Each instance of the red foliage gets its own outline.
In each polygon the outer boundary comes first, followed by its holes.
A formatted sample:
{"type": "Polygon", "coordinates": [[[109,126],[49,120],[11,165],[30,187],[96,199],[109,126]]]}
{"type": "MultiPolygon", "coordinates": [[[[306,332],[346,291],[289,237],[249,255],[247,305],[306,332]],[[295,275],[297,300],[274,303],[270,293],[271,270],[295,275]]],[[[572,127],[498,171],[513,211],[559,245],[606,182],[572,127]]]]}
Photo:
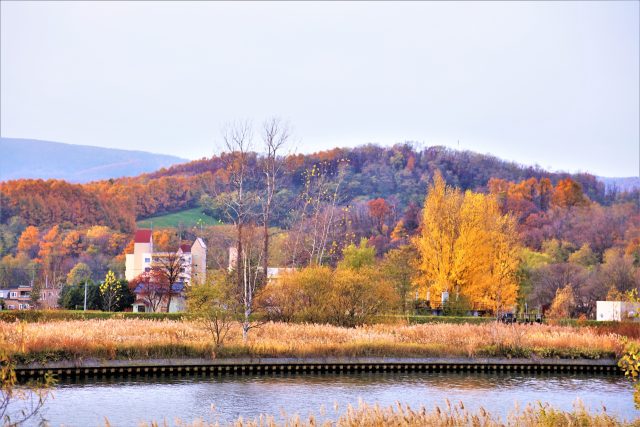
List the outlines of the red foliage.
{"type": "Polygon", "coordinates": [[[383,228],[386,218],[390,215],[391,211],[391,206],[382,198],[378,198],[372,200],[368,202],[369,213],[371,217],[375,220],[378,231],[381,235],[383,232],[383,228]]]}

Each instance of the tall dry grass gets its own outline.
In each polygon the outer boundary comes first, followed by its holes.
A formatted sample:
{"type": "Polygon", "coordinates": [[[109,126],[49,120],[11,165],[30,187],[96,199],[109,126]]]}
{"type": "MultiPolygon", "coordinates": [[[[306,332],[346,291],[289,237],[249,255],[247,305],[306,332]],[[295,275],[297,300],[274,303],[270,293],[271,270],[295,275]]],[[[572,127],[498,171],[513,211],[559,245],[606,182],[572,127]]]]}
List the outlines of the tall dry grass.
{"type": "MultiPolygon", "coordinates": [[[[444,406],[436,406],[430,410],[423,406],[417,409],[398,403],[394,406],[386,407],[361,403],[356,407],[349,406],[344,414],[337,417],[337,421],[327,421],[311,416],[305,418],[295,415],[286,417],[281,422],[274,415],[264,415],[251,420],[247,420],[240,418],[227,425],[237,427],[362,427],[366,426],[375,427],[453,427],[457,426],[490,427],[508,426],[521,427],[577,427],[588,426],[599,427],[640,426],[640,420],[624,420],[606,413],[606,411],[590,412],[578,401],[572,411],[562,411],[541,403],[537,407],[529,405],[522,410],[513,410],[504,421],[481,408],[476,411],[468,411],[461,402],[452,406],[449,402],[444,406]]],[[[177,420],[172,424],[165,422],[142,423],[139,427],[166,427],[173,425],[180,427],[219,427],[223,424],[217,422],[211,423],[201,420],[190,422],[177,420]]]]}
{"type": "Polygon", "coordinates": [[[363,356],[433,357],[444,356],[484,357],[489,356],[526,357],[585,357],[590,358],[613,357],[620,355],[623,349],[620,336],[615,334],[600,334],[588,327],[579,328],[543,325],[462,324],[374,325],[355,328],[345,328],[327,325],[305,324],[268,323],[251,331],[249,340],[245,345],[242,341],[240,326],[234,324],[223,347],[214,352],[211,338],[197,323],[171,320],[157,321],[130,319],[109,319],[105,320],[66,321],[36,323],[0,322],[0,346],[20,362],[39,360],[72,359],[95,357],[108,359],[257,356],[262,357],[363,356]]]}

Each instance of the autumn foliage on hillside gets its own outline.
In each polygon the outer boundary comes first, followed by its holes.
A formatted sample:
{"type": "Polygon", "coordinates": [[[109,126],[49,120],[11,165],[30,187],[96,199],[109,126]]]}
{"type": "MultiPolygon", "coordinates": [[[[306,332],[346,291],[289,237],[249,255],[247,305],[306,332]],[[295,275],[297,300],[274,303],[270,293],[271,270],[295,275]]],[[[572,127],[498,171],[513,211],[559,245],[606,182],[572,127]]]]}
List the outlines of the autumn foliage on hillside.
{"type": "MultiPolygon", "coordinates": [[[[539,201],[543,210],[551,201],[546,199],[554,181],[559,191],[554,202],[560,205],[574,205],[577,201],[572,199],[577,191],[586,198],[603,203],[608,200],[603,187],[593,176],[585,174],[574,175],[552,174],[539,169],[505,162],[493,157],[467,152],[458,152],[435,146],[418,152],[408,144],[385,148],[372,145],[349,149],[335,149],[308,155],[291,155],[286,158],[282,186],[288,192],[279,196],[284,203],[289,203],[304,190],[304,173],[313,166],[322,164],[327,174],[335,176],[338,168],[344,168],[344,187],[341,204],[347,204],[358,197],[391,199],[395,207],[405,208],[411,201],[421,204],[427,185],[435,170],[440,170],[448,183],[465,190],[483,191],[491,186],[491,178],[515,182],[531,178],[545,183],[539,201]]],[[[227,169],[229,153],[225,153],[208,159],[202,159],[137,177],[93,182],[86,184],[73,184],[57,180],[18,180],[3,182],[0,187],[0,221],[4,223],[12,216],[19,216],[28,225],[44,227],[67,223],[69,227],[78,226],[105,225],[117,231],[132,232],[137,219],[196,206],[203,195],[221,194],[228,190],[229,173],[227,169]]],[[[248,187],[259,188],[263,158],[254,153],[248,163],[255,181],[248,187]]],[[[283,223],[287,220],[285,212],[280,212],[276,222],[283,223]]],[[[511,191],[520,192],[529,190],[527,183],[524,188],[511,191]]]]}
{"type": "MultiPolygon", "coordinates": [[[[241,163],[245,169],[243,188],[243,245],[254,252],[255,262],[265,263],[262,235],[268,230],[269,266],[332,269],[328,277],[354,292],[386,298],[393,310],[410,310],[417,295],[423,301],[428,291],[434,301],[446,289],[470,307],[490,307],[493,311],[526,302],[537,307],[549,307],[558,290],[570,286],[574,301],[569,314],[593,316],[594,300],[605,298],[612,288],[623,294],[640,284],[640,193],[608,191],[591,175],[554,173],[506,162],[490,156],[435,147],[419,150],[406,143],[391,147],[367,146],[285,156],[278,159],[279,176],[266,222],[264,216],[266,157],[251,151],[226,153],[136,177],[77,184],[54,180],[17,180],[0,183],[0,287],[29,283],[75,284],[79,280],[70,272],[88,270],[93,281],[102,278],[108,270],[123,274],[125,253],[132,252],[131,239],[136,220],[168,212],[201,206],[205,213],[223,221],[227,225],[186,229],[154,230],[154,245],[160,250],[173,250],[182,242],[201,236],[207,241],[209,269],[226,269],[228,248],[238,244],[233,231],[239,219],[229,207],[237,203],[237,168],[241,163]],[[364,269],[382,287],[367,290],[360,270],[339,267],[353,247],[374,255],[374,265],[364,269]],[[425,245],[435,234],[443,241],[425,245]]],[[[274,288],[274,298],[262,301],[277,312],[275,297],[292,298],[300,293],[274,288]]],[[[340,321],[352,325],[371,315],[368,308],[340,321]]],[[[336,301],[347,302],[351,295],[335,295],[336,301]]],[[[291,276],[283,284],[299,283],[291,276]]],[[[307,303],[314,295],[305,295],[307,303]]]]}
{"type": "Polygon", "coordinates": [[[12,216],[20,216],[28,225],[45,226],[63,224],[67,227],[99,225],[107,226],[115,230],[130,232],[134,230],[136,218],[150,216],[157,213],[183,209],[195,206],[201,195],[210,190],[212,179],[210,173],[193,177],[164,177],[148,181],[140,179],[124,179],[116,181],[103,181],[86,184],[73,184],[56,180],[18,180],[2,183],[0,194],[2,198],[2,219],[6,220],[12,216]]]}

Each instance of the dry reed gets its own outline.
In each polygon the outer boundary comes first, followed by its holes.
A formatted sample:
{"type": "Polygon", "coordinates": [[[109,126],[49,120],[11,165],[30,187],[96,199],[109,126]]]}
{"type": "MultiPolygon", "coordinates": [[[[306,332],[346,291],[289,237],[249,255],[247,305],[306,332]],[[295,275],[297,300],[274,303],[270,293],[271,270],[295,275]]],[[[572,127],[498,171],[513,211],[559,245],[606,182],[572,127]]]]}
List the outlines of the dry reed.
{"type": "Polygon", "coordinates": [[[12,323],[0,322],[0,346],[19,361],[69,359],[93,357],[108,359],[259,356],[268,357],[363,356],[431,357],[446,356],[480,357],[487,356],[526,357],[615,357],[622,352],[621,336],[614,334],[600,334],[588,327],[579,328],[543,325],[459,324],[387,325],[382,324],[351,328],[312,324],[268,323],[251,331],[249,341],[243,344],[239,325],[234,325],[223,347],[214,352],[210,336],[195,323],[187,321],[119,319],[31,323],[17,322],[12,323]]]}
{"type": "MultiPolygon", "coordinates": [[[[349,406],[344,414],[336,416],[336,421],[328,421],[311,416],[304,418],[296,415],[286,416],[281,420],[272,415],[262,415],[251,420],[238,419],[227,425],[237,427],[362,427],[366,426],[375,427],[453,427],[457,426],[492,427],[504,426],[531,427],[556,427],[591,426],[595,427],[640,426],[640,419],[624,420],[610,415],[604,410],[597,412],[589,412],[580,402],[576,402],[572,411],[562,411],[545,404],[529,405],[521,410],[515,409],[504,420],[491,414],[482,408],[476,411],[470,411],[464,407],[463,402],[453,405],[448,402],[445,406],[436,406],[430,410],[423,406],[417,409],[398,403],[394,406],[383,407],[361,403],[356,407],[349,406]]],[[[226,424],[201,420],[186,422],[177,420],[172,424],[165,422],[142,423],[139,427],[168,427],[172,425],[179,427],[219,427],[226,424]]]]}

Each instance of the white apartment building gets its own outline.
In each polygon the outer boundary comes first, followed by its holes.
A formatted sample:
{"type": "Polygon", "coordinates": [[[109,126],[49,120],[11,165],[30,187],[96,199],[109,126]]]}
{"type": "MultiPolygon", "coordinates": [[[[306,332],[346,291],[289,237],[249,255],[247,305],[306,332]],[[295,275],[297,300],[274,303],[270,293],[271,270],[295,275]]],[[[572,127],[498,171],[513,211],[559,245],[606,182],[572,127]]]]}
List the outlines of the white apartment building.
{"type": "Polygon", "coordinates": [[[134,250],[133,254],[126,254],[125,277],[129,282],[142,273],[150,271],[153,264],[158,262],[161,258],[176,254],[181,257],[182,265],[180,277],[180,281],[187,285],[193,282],[203,282],[206,278],[206,245],[201,238],[197,238],[192,245],[184,244],[179,247],[176,252],[155,252],[153,246],[152,230],[146,229],[141,229],[136,231],[134,238],[134,250]]]}

